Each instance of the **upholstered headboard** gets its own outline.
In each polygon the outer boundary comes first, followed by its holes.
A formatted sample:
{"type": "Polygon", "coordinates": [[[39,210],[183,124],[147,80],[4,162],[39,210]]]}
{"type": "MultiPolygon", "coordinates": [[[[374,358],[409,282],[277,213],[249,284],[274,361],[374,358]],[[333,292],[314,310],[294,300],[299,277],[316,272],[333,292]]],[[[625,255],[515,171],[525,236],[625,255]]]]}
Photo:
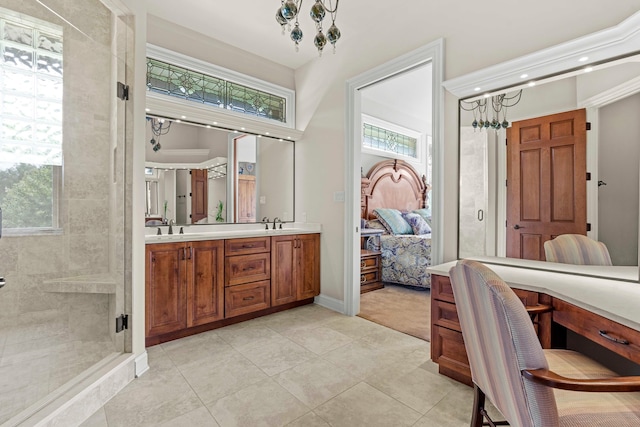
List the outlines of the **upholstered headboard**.
{"type": "Polygon", "coordinates": [[[428,207],[426,196],[430,187],[426,182],[426,176],[420,177],[416,170],[407,162],[400,160],[385,160],[374,165],[365,177],[361,179],[361,217],[367,219],[374,219],[373,210],[377,208],[393,208],[403,211],[410,211],[416,209],[428,207]]]}

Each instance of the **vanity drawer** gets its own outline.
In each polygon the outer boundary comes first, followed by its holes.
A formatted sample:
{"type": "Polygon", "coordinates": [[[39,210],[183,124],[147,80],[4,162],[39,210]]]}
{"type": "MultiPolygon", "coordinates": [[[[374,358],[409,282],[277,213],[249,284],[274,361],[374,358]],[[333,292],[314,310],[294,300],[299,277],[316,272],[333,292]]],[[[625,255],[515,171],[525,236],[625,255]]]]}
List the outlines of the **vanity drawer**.
{"type": "Polygon", "coordinates": [[[470,367],[463,338],[461,332],[451,330],[437,325],[433,325],[432,330],[431,355],[432,361],[439,365],[439,373],[448,376],[468,385],[472,385],[470,367]]]}
{"type": "Polygon", "coordinates": [[[270,307],[270,280],[257,282],[229,287],[225,288],[225,318],[236,316],[268,308],[270,307]]]}
{"type": "Polygon", "coordinates": [[[225,286],[230,286],[270,279],[270,253],[259,253],[257,254],[233,256],[225,258],[225,286]]]}
{"type": "Polygon", "coordinates": [[[257,253],[270,252],[271,243],[270,241],[270,237],[259,237],[255,238],[229,239],[225,241],[225,256],[240,255],[253,254],[257,253]]]}
{"type": "Polygon", "coordinates": [[[640,332],[623,325],[571,304],[558,299],[554,298],[552,315],[553,321],[587,338],[636,363],[640,363],[640,332]]]}

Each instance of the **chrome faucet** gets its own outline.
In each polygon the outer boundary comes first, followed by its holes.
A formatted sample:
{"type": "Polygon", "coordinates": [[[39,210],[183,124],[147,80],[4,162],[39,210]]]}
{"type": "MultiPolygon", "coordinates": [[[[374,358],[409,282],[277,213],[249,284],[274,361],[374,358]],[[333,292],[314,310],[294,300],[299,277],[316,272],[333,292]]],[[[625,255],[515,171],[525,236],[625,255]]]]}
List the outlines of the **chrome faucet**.
{"type": "Polygon", "coordinates": [[[282,228],[282,221],[277,217],[275,217],[273,221],[273,230],[277,229],[276,228],[276,222],[280,223],[280,228],[282,228]]]}
{"type": "Polygon", "coordinates": [[[261,222],[265,224],[265,230],[268,230],[269,229],[268,225],[269,221],[270,221],[268,217],[265,216],[263,217],[261,222]]]}
{"type": "Polygon", "coordinates": [[[172,225],[174,224],[174,220],[172,218],[169,222],[169,227],[168,234],[171,235],[173,234],[173,230],[172,225]]]}

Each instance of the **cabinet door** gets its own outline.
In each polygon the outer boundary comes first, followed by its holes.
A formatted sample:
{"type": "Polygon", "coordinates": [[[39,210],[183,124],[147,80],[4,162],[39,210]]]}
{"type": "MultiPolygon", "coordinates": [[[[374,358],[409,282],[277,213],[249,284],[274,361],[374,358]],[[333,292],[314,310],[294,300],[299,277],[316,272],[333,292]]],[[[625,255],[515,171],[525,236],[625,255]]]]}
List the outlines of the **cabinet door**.
{"type": "Polygon", "coordinates": [[[294,245],[296,253],[295,273],[294,274],[297,290],[297,300],[311,298],[320,294],[320,236],[316,234],[297,235],[297,244],[294,245]]]}
{"type": "Polygon", "coordinates": [[[296,285],[294,280],[295,250],[297,243],[297,236],[280,236],[272,237],[271,256],[272,256],[271,269],[271,305],[274,306],[296,301],[297,297],[296,285]]]}
{"type": "Polygon", "coordinates": [[[165,244],[154,244],[146,246],[146,275],[145,279],[146,293],[146,337],[154,336],[186,328],[186,274],[185,245],[181,243],[167,243],[165,244]]]}
{"type": "Polygon", "coordinates": [[[189,327],[212,322],[224,318],[224,240],[213,240],[211,241],[201,241],[189,242],[186,247],[188,272],[187,303],[187,319],[189,327]]]}

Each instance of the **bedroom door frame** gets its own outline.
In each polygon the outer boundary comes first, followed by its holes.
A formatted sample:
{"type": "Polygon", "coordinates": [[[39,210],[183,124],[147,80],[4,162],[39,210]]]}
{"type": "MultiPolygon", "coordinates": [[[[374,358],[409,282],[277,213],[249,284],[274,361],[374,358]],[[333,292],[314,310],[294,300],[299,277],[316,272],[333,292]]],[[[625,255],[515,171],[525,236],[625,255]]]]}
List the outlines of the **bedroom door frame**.
{"type": "Polygon", "coordinates": [[[361,107],[361,89],[420,65],[431,63],[432,67],[432,220],[433,227],[432,238],[432,265],[442,263],[443,251],[443,232],[444,134],[443,110],[444,106],[444,90],[442,85],[444,70],[444,39],[439,39],[424,46],[356,76],[346,81],[346,93],[345,174],[346,180],[345,203],[345,241],[344,314],[351,316],[358,315],[360,307],[360,284],[359,280],[360,250],[360,179],[361,147],[359,142],[362,138],[360,125],[361,107]]]}

